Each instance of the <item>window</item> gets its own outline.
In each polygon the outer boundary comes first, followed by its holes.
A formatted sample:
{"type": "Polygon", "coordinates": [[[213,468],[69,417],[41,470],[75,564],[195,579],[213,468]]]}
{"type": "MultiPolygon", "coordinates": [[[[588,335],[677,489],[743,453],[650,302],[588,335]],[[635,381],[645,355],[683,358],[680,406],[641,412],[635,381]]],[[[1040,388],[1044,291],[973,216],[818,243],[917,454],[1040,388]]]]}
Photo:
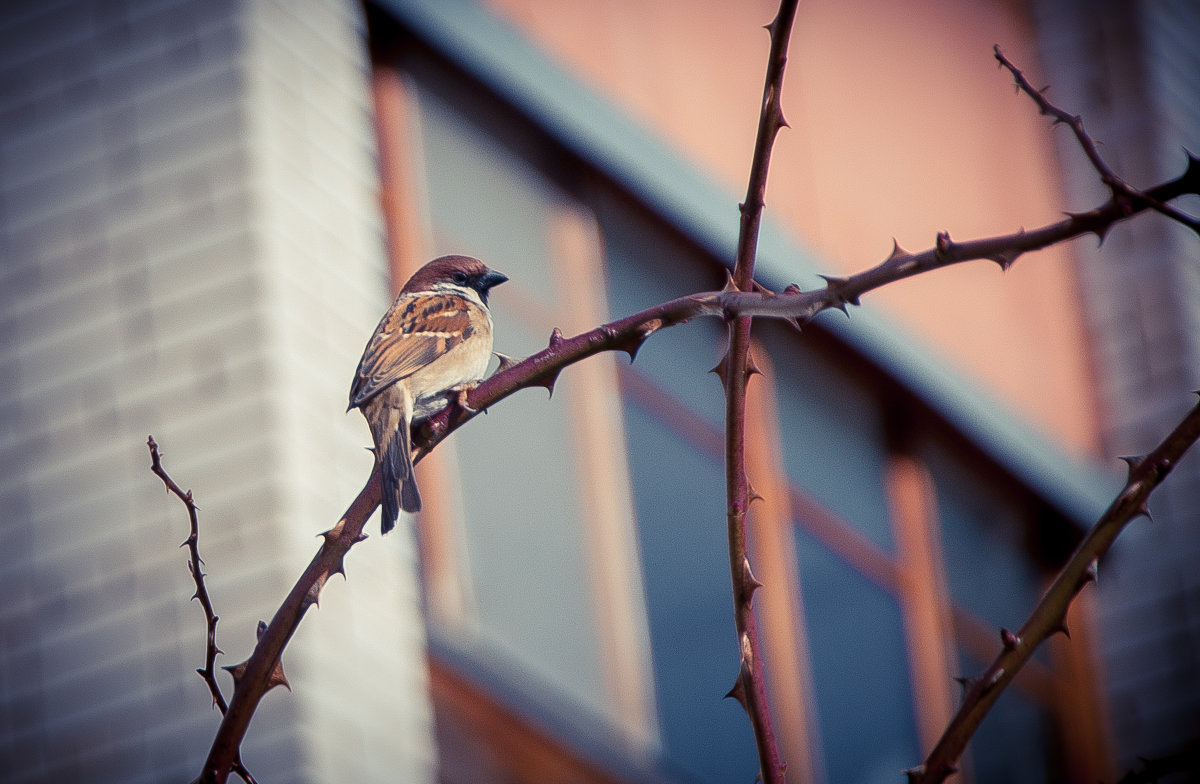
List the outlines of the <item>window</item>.
{"type": "MultiPolygon", "coordinates": [[[[428,504],[420,519],[435,701],[445,781],[540,781],[565,768],[578,780],[712,782],[753,779],[757,764],[750,728],[737,703],[723,699],[737,668],[723,514],[722,392],[710,369],[723,351],[724,327],[714,320],[656,333],[631,366],[623,354],[593,358],[563,373],[549,403],[540,389],[523,391],[446,441],[419,469],[428,504]]],[[[751,508],[754,560],[767,589],[756,598],[773,707],[792,778],[801,781],[892,781],[930,748],[958,701],[953,677],[969,674],[997,650],[999,625],[1018,626],[1077,533],[1062,517],[1008,476],[906,389],[816,324],[800,335],[778,324],[758,322],[755,352],[767,375],[751,384],[751,479],[767,500],[751,508]]],[[[543,348],[553,326],[574,333],[684,293],[721,287],[724,269],[700,243],[605,177],[603,162],[572,154],[539,127],[399,29],[376,20],[376,93],[387,220],[397,283],[425,259],[450,251],[478,255],[512,279],[493,298],[498,351],[521,357],[543,348]]],[[[1080,660],[1049,651],[1026,672],[981,730],[964,768],[969,782],[1034,781],[1056,777],[1095,750],[1097,732],[1066,734],[1064,704],[1087,696],[1080,660]]]]}

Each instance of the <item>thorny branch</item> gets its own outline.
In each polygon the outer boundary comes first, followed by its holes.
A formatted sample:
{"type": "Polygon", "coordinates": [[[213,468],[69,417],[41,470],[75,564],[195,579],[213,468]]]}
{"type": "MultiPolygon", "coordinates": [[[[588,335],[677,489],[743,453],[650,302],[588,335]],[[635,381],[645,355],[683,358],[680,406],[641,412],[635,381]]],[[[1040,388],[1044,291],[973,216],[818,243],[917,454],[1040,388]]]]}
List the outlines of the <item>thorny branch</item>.
{"type": "MultiPolygon", "coordinates": [[[[217,655],[223,653],[216,644],[216,626],[219,619],[215,612],[204,581],[203,564],[198,547],[198,508],[194,501],[191,490],[185,491],[168,475],[161,462],[162,453],[152,435],[146,440],[152,461],[151,470],[164,484],[168,492],[176,495],[185,506],[189,514],[190,528],[188,538],[180,545],[189,549],[188,568],[197,589],[192,598],[199,601],[205,615],[207,638],[204,667],[196,670],[208,687],[215,707],[223,714],[227,712],[228,706],[215,677],[215,660],[217,655]]],[[[254,778],[243,765],[239,756],[235,756],[231,769],[248,784],[255,784],[254,778]]]]}
{"type": "Polygon", "coordinates": [[[1152,491],[1162,482],[1185,452],[1200,438],[1200,406],[1199,402],[1149,455],[1127,458],[1129,474],[1125,485],[1099,520],[1083,539],[1019,631],[1001,630],[1002,650],[983,674],[970,680],[961,706],[923,764],[906,772],[911,784],[933,784],[943,781],[957,770],[956,765],[972,735],[996,700],[1041,643],[1056,633],[1069,634],[1064,619],[1073,599],[1087,584],[1097,579],[1098,563],[1127,524],[1138,516],[1149,516],[1147,503],[1152,491]]]}
{"type": "MultiPolygon", "coordinates": [[[[963,242],[952,241],[947,232],[938,234],[934,247],[913,254],[897,246],[881,264],[849,277],[826,276],[827,286],[803,292],[794,286],[777,293],[758,287],[753,291],[729,290],[699,293],[672,300],[568,338],[555,329],[547,348],[517,363],[504,356],[500,370],[468,393],[465,406],[454,404],[431,418],[414,433],[417,445],[426,453],[473,416],[522,389],[539,386],[552,389],[560,371],[586,357],[606,351],[624,350],[633,360],[643,342],[656,331],[702,317],[763,316],[787,320],[802,327],[822,311],[832,308],[846,311],[848,305],[859,305],[862,295],[894,282],[962,262],[987,259],[1007,269],[1021,256],[1089,233],[1103,238],[1112,227],[1147,209],[1145,203],[1124,205],[1114,198],[1087,212],[1069,214],[1063,220],[1031,230],[963,242]]],[[[1187,194],[1200,194],[1200,159],[1189,156],[1187,170],[1179,177],[1146,190],[1148,197],[1165,203],[1187,194]]]]}
{"type": "MultiPolygon", "coordinates": [[[[747,713],[754,732],[760,766],[760,779],[766,784],[783,783],[786,765],[780,759],[766,693],[759,636],[753,608],[753,594],[760,585],[752,571],[748,553],[746,524],[749,504],[756,496],[749,483],[745,462],[747,385],[751,376],[759,371],[750,354],[752,316],[744,315],[728,320],[728,349],[715,370],[725,390],[725,465],[728,543],[735,625],[740,656],[736,680],[728,695],[737,699],[747,713]]],[[[799,0],[783,0],[774,20],[767,26],[771,41],[760,114],[745,200],[740,206],[740,224],[736,255],[729,288],[749,292],[755,290],[754,269],[771,155],[776,135],[787,124],[782,111],[781,97],[788,45],[799,0]]]]}
{"type": "Polygon", "coordinates": [[[1022,72],[1002,52],[999,45],[994,45],[994,55],[1000,66],[1008,70],[1013,76],[1017,89],[1028,95],[1037,105],[1041,114],[1053,117],[1054,124],[1065,124],[1071,129],[1083,151],[1105,185],[1109,187],[1115,199],[1126,199],[1133,203],[1142,203],[1170,218],[1179,222],[1200,234],[1200,221],[1193,217],[1131,186],[1116,174],[1100,155],[1096,142],[1086,131],[1081,117],[1069,113],[1052,103],[1044,95],[1049,88],[1035,89],[1022,72]]]}
{"type": "Polygon", "coordinates": [[[214,740],[198,781],[204,784],[224,782],[238,757],[240,745],[260,700],[273,687],[287,684],[281,664],[282,653],[309,608],[318,603],[321,590],[332,574],[344,574],[344,557],[353,545],[367,538],[362,530],[367,520],[379,504],[381,495],[379,473],[376,469],[336,526],[322,534],[322,545],[265,628],[260,622],[257,645],[248,660],[228,669],[234,677],[234,693],[214,740]]]}
{"type": "MultiPolygon", "coordinates": [[[[603,351],[625,350],[633,361],[641,344],[656,331],[700,317],[720,317],[731,323],[730,352],[716,370],[742,382],[725,386],[744,389],[746,375],[755,372],[746,347],[740,371],[731,359],[743,339],[736,325],[753,316],[781,318],[802,327],[823,310],[858,305],[862,295],[895,281],[968,260],[990,259],[1006,270],[1023,254],[1090,233],[1102,240],[1111,227],[1150,207],[1195,229],[1195,220],[1167,205],[1184,194],[1200,194],[1200,160],[1189,154],[1187,170],[1180,177],[1139,192],[1116,179],[1097,156],[1093,163],[1113,192],[1112,198],[1097,208],[1033,230],[965,242],[953,242],[946,231],[938,234],[933,248],[913,254],[896,246],[881,264],[846,278],[825,276],[826,286],[805,292],[794,285],[777,294],[753,281],[753,239],[760,216],[768,155],[758,156],[758,143],[747,203],[743,205],[738,257],[730,285],[724,291],[699,293],[666,302],[567,339],[555,328],[546,349],[518,362],[502,356],[499,372],[413,430],[417,460],[481,411],[524,388],[540,386],[552,391],[561,369],[603,351]]],[[[202,782],[224,782],[231,769],[239,769],[238,750],[259,701],[272,686],[285,684],[279,658],[308,608],[316,603],[329,575],[343,572],[343,560],[350,547],[366,538],[361,529],[381,499],[378,473],[374,473],[342,518],[324,537],[323,544],[261,635],[249,660],[231,669],[236,687],[201,774],[202,782]]],[[[749,600],[757,584],[744,558],[737,558],[737,541],[745,535],[734,527],[744,523],[746,505],[754,497],[742,470],[730,486],[731,551],[739,640],[754,639],[749,600]]],[[[794,0],[784,0],[784,7],[772,26],[772,52],[763,104],[764,127],[771,139],[785,123],[778,105],[779,83],[794,0]]],[[[758,709],[766,716],[765,695],[751,697],[762,707],[746,706],[755,725],[763,776],[769,781],[782,779],[782,766],[771,752],[770,724],[753,718],[758,709]]],[[[1143,476],[1154,465],[1156,452],[1137,466],[1135,494],[1143,499],[1162,476],[1149,483],[1143,476]]],[[[745,684],[761,689],[761,678],[741,671],[732,695],[746,702],[745,684]]],[[[1011,651],[1023,651],[1036,636],[1023,628],[1019,635],[1005,635],[1005,642],[1014,641],[1011,651]]],[[[1029,91],[1043,109],[1054,109],[1037,90],[1029,91]]],[[[1095,148],[1078,124],[1077,138],[1095,148]]],[[[740,409],[727,395],[727,415],[740,409]]],[[[749,660],[754,668],[759,657],[751,644],[749,660]]],[[[927,762],[926,771],[946,771],[949,764],[936,768],[927,762]]],[[[1006,668],[997,683],[1014,674],[1006,668]]],[[[925,771],[918,780],[935,780],[925,771]]],[[[733,453],[733,466],[743,465],[733,453]]],[[[743,647],[743,669],[748,660],[743,647]]]]}

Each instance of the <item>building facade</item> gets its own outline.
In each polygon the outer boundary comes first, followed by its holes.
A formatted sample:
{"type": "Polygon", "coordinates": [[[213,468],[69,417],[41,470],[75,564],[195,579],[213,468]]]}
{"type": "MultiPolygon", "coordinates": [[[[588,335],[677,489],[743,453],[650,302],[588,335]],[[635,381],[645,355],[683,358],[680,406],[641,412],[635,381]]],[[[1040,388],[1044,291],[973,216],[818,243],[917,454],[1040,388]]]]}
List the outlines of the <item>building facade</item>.
{"type": "MultiPolygon", "coordinates": [[[[512,279],[493,295],[497,351],[520,357],[542,348],[555,326],[570,334],[683,294],[721,287],[736,235],[736,203],[753,136],[771,6],[758,4],[464,2],[70,1],[0,11],[3,387],[0,581],[11,600],[0,612],[0,760],[14,781],[159,781],[194,777],[219,719],[193,669],[203,663],[203,626],[180,550],[187,518],[149,472],[144,437],[153,432],[177,481],[195,491],[224,665],[238,660],[371,468],[366,427],[341,411],[355,362],[391,294],[422,261],[448,251],[478,255],[512,279]]],[[[427,509],[392,534],[357,546],[283,657],[292,690],[269,693],[251,727],[242,758],[259,781],[751,781],[757,769],[749,726],[728,691],[736,665],[723,516],[721,387],[707,371],[722,353],[722,325],[697,322],[654,335],[631,365],[623,355],[596,358],[565,371],[553,393],[522,391],[444,442],[419,468],[427,509]]],[[[1164,311],[1149,295],[1131,310],[1180,338],[1154,342],[1173,374],[1138,377],[1110,357],[1126,323],[1105,305],[1106,273],[1149,243],[1174,243],[1173,275],[1186,277],[1187,239],[1121,226],[1100,257],[1076,268],[1072,246],[1023,260],[1002,278],[991,264],[946,271],[867,298],[848,320],[828,313],[802,332],[760,322],[754,351],[766,373],[752,383],[749,474],[760,495],[751,523],[771,700],[791,781],[890,781],[923,757],[958,702],[954,677],[972,675],[996,653],[999,627],[1015,628],[1119,481],[1092,462],[1137,423],[1143,451],[1171,417],[1151,418],[1112,390],[1151,389],[1165,402],[1189,372],[1195,297],[1164,311]]],[[[779,139],[759,268],[765,286],[820,285],[816,272],[848,273],[879,262],[895,241],[917,251],[945,228],[961,239],[1052,221],[1066,198],[1099,201],[1033,110],[993,69],[991,42],[1045,73],[1082,81],[1090,67],[1070,3],[915,4],[899,17],[886,3],[803,3],[783,106],[794,127],[779,139]],[[960,31],[956,46],[925,46],[939,30],[960,31]]],[[[1188,739],[1200,691],[1186,666],[1197,628],[1187,579],[1186,490],[1165,488],[1169,553],[1143,525],[1116,559],[1120,574],[1076,607],[1071,640],[1052,640],[983,725],[963,764],[967,781],[1110,780],[1141,754],[1165,753],[1188,739]],[[1132,563],[1168,563],[1168,577],[1149,583],[1132,563]]],[[[1165,145],[1192,127],[1175,104],[1189,83],[1164,55],[1147,65],[1165,145]]],[[[1149,11],[1139,53],[1156,52],[1173,5],[1149,11]]]]}

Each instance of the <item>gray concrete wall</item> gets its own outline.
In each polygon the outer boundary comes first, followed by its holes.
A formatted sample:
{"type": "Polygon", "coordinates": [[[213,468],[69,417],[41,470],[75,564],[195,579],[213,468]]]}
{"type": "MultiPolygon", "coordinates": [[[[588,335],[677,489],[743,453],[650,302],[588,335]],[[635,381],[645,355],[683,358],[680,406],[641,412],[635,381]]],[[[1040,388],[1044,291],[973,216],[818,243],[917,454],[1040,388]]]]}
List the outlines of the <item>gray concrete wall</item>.
{"type": "MultiPolygon", "coordinates": [[[[171,0],[130,2],[5,3],[0,13],[0,596],[0,769],[6,782],[185,782],[197,774],[219,719],[194,668],[203,664],[204,626],[179,544],[187,534],[187,514],[150,473],[145,437],[152,432],[166,452],[166,466],[201,504],[201,543],[219,623],[220,664],[234,664],[250,654],[256,621],[268,618],[318,546],[315,535],[333,524],[370,473],[369,436],[359,417],[343,414],[347,387],[361,348],[388,300],[363,21],[358,5],[348,0],[171,0]]],[[[335,578],[284,656],[293,692],[271,692],[251,727],[242,757],[260,781],[420,781],[432,779],[433,747],[413,538],[403,527],[384,541],[376,535],[350,553],[348,583],[335,578]]]]}

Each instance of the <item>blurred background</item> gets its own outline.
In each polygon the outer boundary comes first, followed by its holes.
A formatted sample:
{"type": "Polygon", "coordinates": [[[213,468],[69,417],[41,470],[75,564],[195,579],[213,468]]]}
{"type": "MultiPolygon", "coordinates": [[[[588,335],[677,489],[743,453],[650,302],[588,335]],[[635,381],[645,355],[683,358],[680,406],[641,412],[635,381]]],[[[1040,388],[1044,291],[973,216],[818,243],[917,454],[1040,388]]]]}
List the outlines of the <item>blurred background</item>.
{"type": "MultiPolygon", "coordinates": [[[[0,9],[0,657],[0,768],[9,782],[183,782],[196,776],[219,720],[201,680],[205,628],[185,564],[186,512],[150,472],[145,440],[152,432],[176,481],[196,494],[223,665],[236,664],[372,468],[367,427],[343,406],[358,356],[393,294],[422,262],[445,252],[475,254],[512,279],[493,294],[497,351],[519,358],[543,347],[555,326],[570,334],[680,295],[720,287],[731,259],[760,102],[771,2],[628,0],[50,0],[0,9]]],[[[757,321],[747,461],[759,494],[750,523],[769,691],[790,782],[895,782],[927,753],[960,699],[955,677],[977,673],[999,648],[998,627],[1015,628],[1123,479],[1114,456],[1148,451],[1189,406],[1200,375],[1200,241],[1183,228],[1148,214],[1116,227],[1101,248],[1093,236],[1024,257],[1008,272],[977,262],[887,287],[846,317],[825,313],[803,331],[757,321]]],[[[418,469],[427,509],[392,534],[357,546],[284,655],[292,690],[266,696],[241,753],[258,781],[750,782],[758,771],[750,728],[728,691],[737,666],[724,529],[722,467],[721,324],[701,321],[654,335],[631,365],[624,355],[595,358],[564,372],[554,393],[521,391],[448,440],[418,469]]],[[[1091,130],[1112,168],[1139,187],[1176,177],[1200,145],[1200,10],[1188,1],[804,0],[793,37],[782,106],[789,122],[774,151],[758,280],[775,290],[877,265],[894,246],[923,251],[943,229],[959,240],[1032,228],[1102,203],[1108,195],[1065,128],[1051,129],[991,57],[994,43],[1091,130]]],[[[1047,644],[985,721],[962,764],[962,782],[1113,781],[1143,757],[1171,753],[1200,737],[1200,461],[1189,457],[1154,497],[1155,522],[1131,525],[1071,613],[1071,637],[1047,644]]]]}

